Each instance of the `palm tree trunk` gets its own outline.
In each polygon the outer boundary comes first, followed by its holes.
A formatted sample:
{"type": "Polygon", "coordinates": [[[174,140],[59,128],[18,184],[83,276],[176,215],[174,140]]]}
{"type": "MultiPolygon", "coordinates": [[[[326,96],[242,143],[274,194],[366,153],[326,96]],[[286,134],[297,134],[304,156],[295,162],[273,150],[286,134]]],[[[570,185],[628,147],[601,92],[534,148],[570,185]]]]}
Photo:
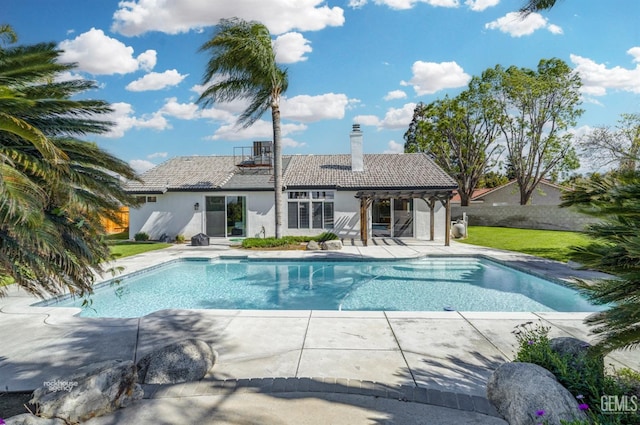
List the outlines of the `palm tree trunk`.
{"type": "Polygon", "coordinates": [[[272,113],[273,136],[274,136],[273,144],[274,158],[273,170],[274,174],[275,210],[275,234],[276,238],[282,238],[282,199],[283,195],[282,174],[281,138],[280,115],[279,105],[277,102],[273,102],[271,107],[272,113]]]}

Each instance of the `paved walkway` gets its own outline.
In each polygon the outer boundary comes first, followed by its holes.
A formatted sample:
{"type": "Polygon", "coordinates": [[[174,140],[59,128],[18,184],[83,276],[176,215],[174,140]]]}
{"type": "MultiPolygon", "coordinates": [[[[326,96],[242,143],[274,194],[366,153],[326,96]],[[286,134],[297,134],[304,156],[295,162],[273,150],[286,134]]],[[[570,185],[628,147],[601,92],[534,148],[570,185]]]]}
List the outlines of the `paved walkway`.
{"type": "MultiPolygon", "coordinates": [[[[135,319],[98,319],[74,317],[77,309],[29,306],[37,300],[12,287],[8,296],[0,300],[0,339],[3,343],[0,359],[0,388],[11,391],[32,390],[48,380],[63,380],[80,366],[102,360],[139,358],[151,350],[172,341],[193,337],[204,339],[217,348],[219,359],[210,376],[200,383],[169,387],[147,388],[147,398],[138,406],[90,423],[151,423],[149,415],[186,415],[219,418],[213,422],[185,419],[184,423],[365,423],[409,423],[448,423],[444,421],[423,422],[408,419],[413,415],[417,418],[427,414],[458,419],[450,423],[500,423],[486,403],[485,382],[493,369],[512,358],[515,348],[514,327],[528,321],[539,321],[552,328],[551,336],[572,336],[589,340],[588,330],[582,323],[587,313],[429,312],[256,311],[244,310],[165,310],[135,319]],[[324,415],[297,421],[306,410],[350,418],[344,422],[320,420],[324,415]],[[246,402],[259,407],[246,412],[246,402]],[[302,382],[312,386],[301,389],[302,382]]],[[[565,265],[537,258],[454,243],[449,247],[422,241],[405,241],[401,244],[379,242],[368,247],[349,245],[339,252],[280,251],[252,252],[235,250],[222,241],[208,247],[177,246],[123,259],[114,264],[128,273],[153,266],[171,259],[190,257],[235,257],[242,255],[264,258],[410,258],[426,255],[484,255],[538,274],[563,278],[578,274],[585,278],[598,277],[570,269],[565,265]]],[[[640,371],[640,357],[637,350],[611,354],[607,361],[617,367],[630,367],[640,371]]],[[[181,423],[176,419],[159,423],[181,423]]]]}

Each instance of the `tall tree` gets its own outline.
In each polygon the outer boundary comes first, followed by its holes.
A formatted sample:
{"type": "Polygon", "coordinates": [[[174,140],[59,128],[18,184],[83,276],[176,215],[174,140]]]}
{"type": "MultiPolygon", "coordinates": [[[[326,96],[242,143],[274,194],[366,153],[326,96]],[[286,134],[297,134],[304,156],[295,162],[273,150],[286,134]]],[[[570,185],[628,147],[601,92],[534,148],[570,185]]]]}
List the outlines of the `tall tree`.
{"type": "Polygon", "coordinates": [[[625,172],[636,170],[640,165],[640,113],[633,114],[622,114],[615,129],[608,126],[604,126],[598,127],[592,132],[583,138],[579,144],[585,154],[592,162],[595,166],[609,166],[613,165],[618,171],[625,172]]]}
{"type": "Polygon", "coordinates": [[[57,61],[61,53],[52,42],[26,46],[12,46],[0,51],[0,276],[12,278],[18,285],[37,295],[57,294],[65,290],[78,294],[91,293],[95,272],[102,273],[104,261],[110,258],[101,223],[101,217],[113,217],[121,204],[132,200],[120,188],[119,176],[135,179],[134,171],[125,163],[80,138],[88,134],[98,134],[108,130],[112,124],[100,116],[112,111],[107,103],[97,100],[73,100],[75,96],[95,87],[93,82],[82,80],[60,81],[55,77],[74,68],[73,64],[62,64],[57,61]]]}
{"type": "Polygon", "coordinates": [[[555,59],[541,59],[536,70],[514,67],[504,68],[498,65],[490,71],[494,84],[494,98],[498,103],[501,111],[499,124],[507,150],[507,161],[512,169],[520,191],[520,202],[523,206],[528,203],[533,192],[541,180],[579,167],[579,161],[572,142],[572,136],[567,130],[576,124],[576,120],[583,112],[579,107],[581,82],[579,77],[563,60],[555,59]]]}
{"type": "Polygon", "coordinates": [[[520,12],[527,14],[544,10],[550,9],[556,4],[557,0],[528,0],[526,4],[520,9],[520,12]]]}
{"type": "Polygon", "coordinates": [[[640,347],[640,260],[640,177],[639,171],[623,173],[610,173],[605,176],[594,175],[591,179],[584,179],[576,183],[573,191],[565,192],[562,207],[574,206],[582,212],[600,219],[600,223],[589,226],[585,233],[594,239],[587,247],[576,248],[574,258],[587,267],[612,274],[616,278],[576,284],[581,292],[594,303],[608,306],[606,310],[593,314],[586,319],[586,323],[592,326],[592,332],[601,337],[595,346],[604,353],[619,349],[640,347]]]}
{"type": "Polygon", "coordinates": [[[248,127],[255,123],[267,110],[271,108],[273,134],[274,156],[275,228],[276,239],[282,237],[282,165],[281,142],[280,107],[281,97],[288,87],[287,71],[277,65],[271,37],[267,27],[256,21],[249,22],[236,18],[221,20],[213,37],[201,46],[200,51],[207,52],[210,56],[203,79],[203,84],[208,86],[197,101],[205,107],[217,102],[226,102],[238,99],[248,100],[249,105],[238,119],[238,124],[248,127]]]}
{"type": "Polygon", "coordinates": [[[433,157],[435,162],[456,179],[462,206],[467,206],[483,175],[496,164],[502,148],[497,142],[499,131],[497,115],[499,111],[491,95],[491,84],[483,73],[482,77],[474,77],[466,90],[454,98],[446,97],[426,105],[418,104],[414,112],[414,119],[409,129],[405,134],[405,152],[427,152],[433,157]]]}

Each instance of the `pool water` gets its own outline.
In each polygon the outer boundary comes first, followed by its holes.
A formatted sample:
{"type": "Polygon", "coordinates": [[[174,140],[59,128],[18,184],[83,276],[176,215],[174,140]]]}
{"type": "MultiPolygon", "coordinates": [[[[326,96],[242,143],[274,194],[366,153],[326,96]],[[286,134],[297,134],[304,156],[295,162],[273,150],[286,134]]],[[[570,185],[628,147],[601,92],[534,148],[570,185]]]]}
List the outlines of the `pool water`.
{"type": "MultiPolygon", "coordinates": [[[[567,287],[479,258],[425,258],[408,261],[347,262],[343,261],[253,261],[249,260],[183,261],[173,262],[150,271],[121,279],[97,289],[91,297],[91,305],[84,308],[80,316],[91,317],[138,317],[163,309],[248,309],[271,310],[361,310],[430,311],[454,310],[463,311],[541,311],[581,312],[596,311],[602,308],[590,304],[575,291],[567,287]]],[[[63,307],[81,307],[83,299],[67,299],[54,304],[63,307]]]]}

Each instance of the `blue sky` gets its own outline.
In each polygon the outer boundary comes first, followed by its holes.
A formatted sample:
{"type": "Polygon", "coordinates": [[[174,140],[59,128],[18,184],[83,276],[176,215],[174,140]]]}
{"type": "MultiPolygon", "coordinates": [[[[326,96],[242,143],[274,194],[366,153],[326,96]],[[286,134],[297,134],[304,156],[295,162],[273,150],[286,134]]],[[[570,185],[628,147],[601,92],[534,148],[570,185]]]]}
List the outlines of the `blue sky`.
{"type": "Polygon", "coordinates": [[[289,70],[289,88],[282,101],[284,154],[348,153],[351,124],[358,121],[364,131],[364,153],[402,152],[406,130],[417,102],[428,102],[463,91],[470,78],[495,65],[535,68],[540,59],[556,57],[565,61],[582,76],[584,114],[574,132],[579,136],[602,124],[614,126],[622,113],[640,113],[640,0],[561,0],[552,10],[522,18],[514,14],[525,0],[232,0],[97,0],[3,0],[2,22],[10,25],[17,31],[21,45],[53,40],[65,51],[63,60],[78,63],[76,74],[97,81],[99,88],[85,96],[109,101],[116,110],[111,118],[117,124],[109,135],[91,138],[104,148],[127,161],[140,172],[178,155],[233,155],[233,147],[250,145],[253,140],[271,140],[270,113],[249,129],[239,129],[234,123],[244,104],[237,102],[201,109],[194,103],[199,95],[207,56],[197,50],[212,35],[218,19],[236,16],[265,23],[273,35],[279,62],[289,70]]]}

